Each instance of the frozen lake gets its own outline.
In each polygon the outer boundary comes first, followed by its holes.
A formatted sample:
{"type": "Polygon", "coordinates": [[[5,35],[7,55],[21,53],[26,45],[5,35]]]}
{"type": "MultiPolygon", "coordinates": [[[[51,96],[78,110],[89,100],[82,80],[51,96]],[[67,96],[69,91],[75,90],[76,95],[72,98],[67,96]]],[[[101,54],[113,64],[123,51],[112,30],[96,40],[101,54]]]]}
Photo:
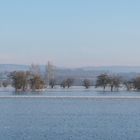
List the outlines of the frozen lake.
{"type": "MultiPolygon", "coordinates": [[[[0,140],[125,140],[140,139],[140,99],[111,99],[77,98],[4,98],[0,98],[0,111],[1,109],[0,118],[0,140]]],[[[138,96],[140,93],[125,93],[121,92],[115,93],[102,93],[87,91],[88,92],[73,91],[69,92],[53,91],[47,91],[49,92],[39,93],[40,96],[57,96],[68,96],[68,97],[76,95],[77,96],[104,96],[102,95],[109,96],[116,96],[121,95],[132,96],[138,96]]],[[[16,95],[12,93],[6,93],[1,93],[1,95],[12,96],[12,97],[16,96],[21,97],[27,94],[25,92],[21,95],[16,95]]],[[[38,96],[37,93],[31,93],[27,96],[33,95],[38,96]]]]}

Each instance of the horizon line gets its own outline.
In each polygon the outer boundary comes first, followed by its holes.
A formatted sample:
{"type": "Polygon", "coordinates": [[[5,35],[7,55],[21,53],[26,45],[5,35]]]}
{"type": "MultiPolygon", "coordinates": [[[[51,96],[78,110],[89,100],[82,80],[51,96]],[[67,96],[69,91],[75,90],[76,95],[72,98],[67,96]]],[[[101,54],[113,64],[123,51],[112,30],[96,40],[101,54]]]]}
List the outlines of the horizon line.
{"type": "MultiPolygon", "coordinates": [[[[70,67],[66,66],[58,65],[52,64],[55,66],[61,68],[70,68],[68,69],[75,68],[79,69],[84,68],[95,68],[93,67],[97,68],[100,67],[98,68],[103,67],[131,67],[129,68],[134,67],[140,67],[140,65],[97,65],[99,66],[95,65],[93,65],[87,66],[89,65],[85,66],[70,66],[72,67],[68,66],[70,67]]],[[[33,64],[41,66],[46,66],[47,64],[48,63],[44,64],[34,63],[29,64],[19,63],[0,63],[0,65],[10,65],[25,66],[29,66],[33,64]]]]}

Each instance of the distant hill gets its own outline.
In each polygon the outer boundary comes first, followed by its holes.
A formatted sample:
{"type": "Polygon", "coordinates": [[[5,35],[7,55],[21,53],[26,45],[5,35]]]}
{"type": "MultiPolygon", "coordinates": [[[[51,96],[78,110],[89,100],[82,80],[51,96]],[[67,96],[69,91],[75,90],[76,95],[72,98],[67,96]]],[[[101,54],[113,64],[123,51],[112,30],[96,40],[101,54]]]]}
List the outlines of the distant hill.
{"type": "MultiPolygon", "coordinates": [[[[69,73],[69,72],[73,72],[78,73],[80,70],[82,73],[87,71],[89,72],[93,71],[92,72],[94,71],[95,72],[99,71],[97,72],[102,72],[117,73],[140,73],[140,66],[134,66],[136,67],[132,66],[102,66],[98,67],[89,67],[73,68],[55,68],[59,71],[69,73]]],[[[30,65],[29,67],[29,65],[25,65],[9,64],[0,64],[0,72],[4,72],[5,71],[9,72],[14,71],[22,70],[24,71],[29,70],[30,65]]],[[[41,68],[42,70],[45,69],[45,66],[41,65],[41,68]]]]}
{"type": "Polygon", "coordinates": [[[81,68],[85,70],[90,70],[103,71],[107,71],[113,73],[134,73],[132,72],[136,73],[140,73],[140,66],[102,66],[98,67],[87,67],[81,68]]]}
{"type": "MultiPolygon", "coordinates": [[[[104,66],[100,67],[89,67],[73,68],[60,68],[56,67],[55,72],[56,77],[60,79],[63,79],[67,77],[74,77],[76,79],[81,79],[88,78],[95,79],[99,74],[104,73],[113,73],[118,74],[122,76],[127,78],[131,78],[136,76],[140,74],[140,67],[138,66],[139,67],[122,66],[104,66]]],[[[29,70],[30,66],[28,65],[23,65],[7,64],[0,64],[0,73],[6,72],[19,71],[25,71],[29,70]]],[[[44,73],[45,67],[44,65],[41,65],[41,69],[42,73],[44,73]]]]}
{"type": "Polygon", "coordinates": [[[27,65],[22,65],[8,64],[0,64],[0,72],[8,72],[17,71],[21,71],[21,70],[25,71],[29,70],[29,66],[27,65]]]}

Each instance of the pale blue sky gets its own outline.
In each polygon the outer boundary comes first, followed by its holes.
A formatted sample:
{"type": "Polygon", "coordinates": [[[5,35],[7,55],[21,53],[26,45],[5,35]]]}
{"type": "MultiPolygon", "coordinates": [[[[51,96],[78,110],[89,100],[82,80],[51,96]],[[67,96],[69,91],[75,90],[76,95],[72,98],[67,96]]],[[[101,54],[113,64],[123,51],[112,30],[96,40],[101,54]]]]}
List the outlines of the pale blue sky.
{"type": "Polygon", "coordinates": [[[140,0],[21,0],[1,0],[0,3],[0,63],[21,64],[32,64],[30,63],[46,64],[48,60],[52,61],[55,65],[68,67],[91,66],[114,65],[140,65],[140,0]]]}

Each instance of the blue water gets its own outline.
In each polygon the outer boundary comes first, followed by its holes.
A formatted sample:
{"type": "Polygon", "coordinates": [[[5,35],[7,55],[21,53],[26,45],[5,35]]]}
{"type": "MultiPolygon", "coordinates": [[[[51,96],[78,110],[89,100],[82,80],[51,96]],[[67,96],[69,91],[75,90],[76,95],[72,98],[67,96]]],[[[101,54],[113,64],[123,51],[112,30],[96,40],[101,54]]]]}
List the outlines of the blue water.
{"type": "Polygon", "coordinates": [[[21,98],[13,98],[9,99],[0,99],[0,140],[140,140],[140,99],[79,99],[51,99],[25,98],[27,99],[21,98]]]}

